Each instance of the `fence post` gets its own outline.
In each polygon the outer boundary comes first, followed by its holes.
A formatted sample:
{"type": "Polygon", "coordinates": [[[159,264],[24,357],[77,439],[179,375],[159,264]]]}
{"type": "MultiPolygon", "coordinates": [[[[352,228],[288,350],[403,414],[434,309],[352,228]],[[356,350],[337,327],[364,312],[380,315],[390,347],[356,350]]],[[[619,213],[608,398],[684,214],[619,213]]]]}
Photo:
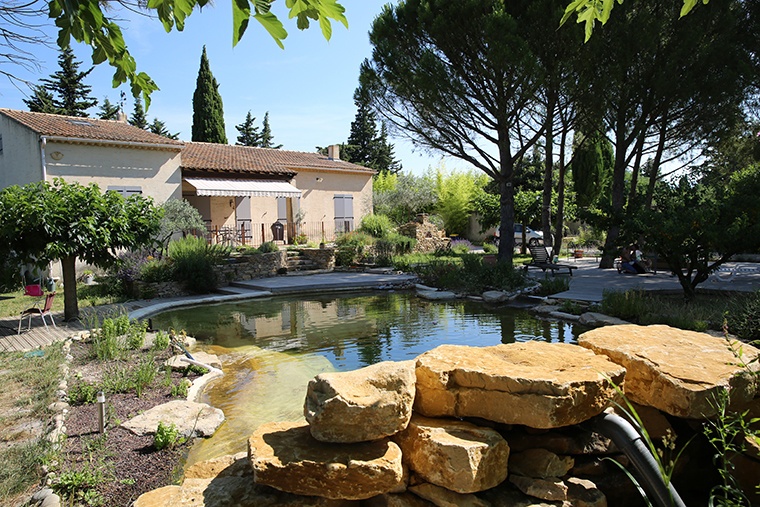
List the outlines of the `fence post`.
{"type": "Polygon", "coordinates": [[[265,241],[266,243],[265,236],[265,225],[262,221],[261,228],[261,239],[262,245],[265,241]]]}
{"type": "Polygon", "coordinates": [[[241,245],[244,246],[246,245],[245,230],[245,223],[241,223],[241,232],[240,230],[241,238],[241,245]]]}

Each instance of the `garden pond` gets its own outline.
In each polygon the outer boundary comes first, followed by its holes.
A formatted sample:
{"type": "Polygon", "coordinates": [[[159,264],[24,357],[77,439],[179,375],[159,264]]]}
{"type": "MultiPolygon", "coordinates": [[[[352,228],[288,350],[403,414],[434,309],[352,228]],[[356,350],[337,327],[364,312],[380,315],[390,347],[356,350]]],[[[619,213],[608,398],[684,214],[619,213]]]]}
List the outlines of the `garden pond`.
{"type": "Polygon", "coordinates": [[[247,438],[259,424],[271,421],[300,420],[303,416],[303,406],[308,382],[320,372],[349,371],[380,362],[408,360],[442,344],[481,346],[532,340],[573,343],[586,328],[568,322],[541,320],[524,310],[465,300],[445,301],[428,301],[404,292],[376,292],[367,294],[315,295],[260,299],[228,304],[198,306],[166,312],[152,317],[156,329],[183,329],[196,338],[200,349],[220,357],[225,375],[207,386],[200,401],[222,409],[227,419],[212,438],[200,441],[190,451],[187,464],[246,450],[247,438]]]}

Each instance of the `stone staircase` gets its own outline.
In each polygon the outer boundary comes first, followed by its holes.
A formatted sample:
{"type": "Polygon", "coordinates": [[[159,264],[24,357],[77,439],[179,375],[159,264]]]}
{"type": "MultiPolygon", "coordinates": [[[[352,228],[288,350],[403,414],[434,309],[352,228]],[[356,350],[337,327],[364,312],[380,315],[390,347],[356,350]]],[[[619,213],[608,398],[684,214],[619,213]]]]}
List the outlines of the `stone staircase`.
{"type": "Polygon", "coordinates": [[[287,250],[287,266],[288,272],[298,272],[319,270],[319,267],[311,260],[303,256],[299,250],[287,250]]]}

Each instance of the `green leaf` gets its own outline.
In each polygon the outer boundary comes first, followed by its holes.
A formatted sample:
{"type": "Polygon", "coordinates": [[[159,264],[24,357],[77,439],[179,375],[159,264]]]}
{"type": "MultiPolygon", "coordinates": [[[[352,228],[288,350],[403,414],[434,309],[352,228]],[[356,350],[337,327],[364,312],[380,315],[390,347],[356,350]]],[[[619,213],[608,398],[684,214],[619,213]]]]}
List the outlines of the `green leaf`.
{"type": "Polygon", "coordinates": [[[282,42],[288,35],[281,22],[275,15],[270,12],[263,14],[255,14],[254,17],[267,31],[272,37],[281,49],[285,49],[282,42]]]}
{"type": "Polygon", "coordinates": [[[684,0],[684,2],[682,8],[680,12],[680,17],[682,17],[686,15],[693,9],[697,2],[697,0],[684,0]]]}
{"type": "Polygon", "coordinates": [[[250,7],[248,0],[233,0],[233,47],[236,46],[244,34],[247,28],[251,14],[250,7]]]}
{"type": "Polygon", "coordinates": [[[319,16],[319,22],[322,33],[325,39],[328,41],[331,39],[332,31],[330,20],[324,16],[319,16]]]}

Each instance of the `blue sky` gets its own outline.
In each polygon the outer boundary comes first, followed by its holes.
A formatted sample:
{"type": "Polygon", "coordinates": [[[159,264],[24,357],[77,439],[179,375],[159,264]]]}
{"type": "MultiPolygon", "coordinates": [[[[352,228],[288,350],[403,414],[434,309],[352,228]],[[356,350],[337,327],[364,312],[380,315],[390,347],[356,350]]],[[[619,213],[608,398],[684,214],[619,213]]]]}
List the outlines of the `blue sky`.
{"type": "MultiPolygon", "coordinates": [[[[281,50],[258,23],[252,20],[244,37],[236,47],[232,48],[231,5],[229,0],[220,0],[214,6],[192,14],[183,31],[167,34],[157,20],[122,12],[124,35],[130,51],[138,62],[138,70],[147,72],[158,84],[160,91],[154,93],[148,117],[162,119],[171,132],[179,132],[182,140],[191,138],[192,100],[202,47],[206,45],[212,72],[217,80],[223,101],[228,142],[234,143],[238,133],[233,126],[241,123],[250,109],[259,126],[267,110],[275,142],[284,145],[283,149],[312,152],[317,147],[346,141],[356,111],[353,100],[361,62],[372,55],[368,35],[371,23],[389,0],[342,0],[349,23],[349,30],[333,22],[333,36],[329,42],[324,39],[317,25],[300,32],[284,10],[284,0],[275,1],[274,9],[290,34],[285,41],[285,50],[281,50]]],[[[414,150],[410,142],[392,138],[396,155],[401,161],[405,170],[419,174],[440,162],[440,155],[414,150]]],[[[118,102],[119,92],[111,87],[112,69],[106,65],[99,65],[85,81],[93,87],[93,95],[101,101],[107,96],[113,102],[118,102]]],[[[57,70],[57,49],[40,46],[33,50],[41,65],[40,72],[26,72],[19,68],[13,69],[19,77],[35,82],[57,70]]],[[[0,106],[15,109],[27,109],[22,100],[28,91],[23,85],[20,90],[4,79],[0,79],[0,106]]],[[[91,62],[88,47],[72,44],[83,69],[91,62]]],[[[127,113],[131,114],[132,104],[128,86],[121,86],[128,96],[127,113]]],[[[48,33],[55,35],[52,24],[48,33]]],[[[454,162],[448,166],[463,164],[454,162]]]]}

